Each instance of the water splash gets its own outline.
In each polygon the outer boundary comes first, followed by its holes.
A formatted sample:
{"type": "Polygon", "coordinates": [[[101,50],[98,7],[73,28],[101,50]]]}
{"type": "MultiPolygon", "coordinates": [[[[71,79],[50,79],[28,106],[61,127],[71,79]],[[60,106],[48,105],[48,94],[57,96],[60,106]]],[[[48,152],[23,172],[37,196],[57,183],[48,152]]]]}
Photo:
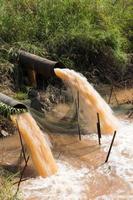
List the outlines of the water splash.
{"type": "Polygon", "coordinates": [[[34,165],[37,170],[39,175],[44,177],[49,176],[57,172],[57,167],[51,151],[48,145],[42,132],[38,126],[36,122],[29,113],[23,113],[23,114],[11,116],[12,121],[15,123],[17,122],[18,127],[20,131],[20,133],[26,144],[28,149],[30,152],[34,165]]]}
{"type": "Polygon", "coordinates": [[[55,199],[60,200],[77,200],[86,199],[86,195],[85,192],[86,188],[84,187],[85,183],[84,179],[85,175],[89,174],[89,169],[85,168],[85,167],[81,169],[77,169],[68,164],[68,163],[58,160],[58,166],[59,170],[57,174],[50,177],[45,178],[39,177],[35,179],[30,179],[30,180],[23,183],[21,188],[24,196],[24,199],[30,199],[35,198],[41,200],[51,200],[55,199]]]}
{"type": "MultiPolygon", "coordinates": [[[[78,156],[78,161],[81,162],[81,166],[78,169],[74,166],[77,161],[77,157],[76,156],[75,161],[73,161],[73,165],[60,160],[57,161],[58,166],[59,170],[58,173],[50,177],[45,178],[38,177],[34,179],[31,179],[23,183],[22,184],[21,189],[25,200],[32,199],[47,200],[51,200],[55,199],[60,200],[82,200],[95,199],[100,200],[113,199],[111,200],[120,199],[133,199],[133,158],[132,160],[133,153],[133,147],[132,143],[133,139],[133,124],[126,122],[121,122],[121,126],[117,133],[115,140],[108,163],[103,165],[106,154],[109,148],[112,137],[113,136],[107,135],[102,136],[102,144],[99,150],[95,151],[93,155],[88,154],[88,156],[95,160],[99,157],[96,156],[103,152],[104,156],[99,158],[101,165],[94,168],[87,167],[80,159],[78,156]]],[[[88,140],[91,141],[97,140],[97,135],[94,134],[90,136],[86,135],[81,138],[86,141],[88,140]]]]}
{"type": "MultiPolygon", "coordinates": [[[[119,186],[119,181],[122,185],[122,189],[120,185],[115,191],[109,192],[109,194],[105,192],[105,194],[97,196],[96,200],[101,200],[113,199],[111,200],[120,199],[133,199],[133,151],[133,147],[132,143],[133,139],[133,124],[128,122],[129,121],[120,121],[120,127],[118,130],[115,140],[115,142],[112,149],[111,154],[109,158],[109,163],[102,165],[96,169],[95,173],[100,173],[102,177],[103,176],[107,176],[109,182],[112,182],[113,179],[119,180],[118,183],[119,186]]],[[[102,146],[103,150],[107,153],[112,139],[112,136],[102,136],[102,146]]],[[[92,135],[91,139],[95,140],[97,137],[97,135],[92,135]]],[[[86,140],[90,140],[90,137],[86,136],[85,137],[86,140]]]]}
{"type": "MultiPolygon", "coordinates": [[[[116,172],[117,176],[118,175],[126,181],[132,190],[133,191],[133,153],[133,142],[132,144],[133,138],[133,124],[131,124],[127,121],[121,121],[121,126],[119,130],[118,131],[116,138],[116,143],[113,148],[112,151],[110,161],[112,167],[115,168],[116,172]]],[[[103,137],[103,141],[105,145],[104,144],[105,151],[107,151],[108,139],[109,138],[103,137]]]]}
{"type": "Polygon", "coordinates": [[[76,92],[79,91],[80,99],[80,108],[82,115],[84,119],[87,123],[90,131],[96,131],[97,113],[99,113],[101,121],[102,134],[103,133],[110,133],[114,132],[115,129],[116,131],[119,125],[118,121],[113,114],[113,113],[109,106],[100,95],[92,86],[83,75],[78,73],[73,70],[65,69],[55,69],[55,74],[65,82],[68,87],[70,87],[74,97],[75,95],[76,97],[76,92]]]}

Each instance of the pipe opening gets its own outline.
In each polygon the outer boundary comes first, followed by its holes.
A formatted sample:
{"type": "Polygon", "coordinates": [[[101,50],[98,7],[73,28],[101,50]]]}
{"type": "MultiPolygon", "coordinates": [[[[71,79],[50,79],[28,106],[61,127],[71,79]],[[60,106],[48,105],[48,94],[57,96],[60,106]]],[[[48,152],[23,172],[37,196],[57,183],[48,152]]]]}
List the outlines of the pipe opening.
{"type": "Polygon", "coordinates": [[[27,110],[27,107],[23,104],[20,103],[15,105],[12,107],[19,109],[23,109],[27,110]]]}
{"type": "Polygon", "coordinates": [[[54,68],[65,68],[64,64],[60,63],[62,62],[57,62],[56,64],[55,62],[54,68]]]}

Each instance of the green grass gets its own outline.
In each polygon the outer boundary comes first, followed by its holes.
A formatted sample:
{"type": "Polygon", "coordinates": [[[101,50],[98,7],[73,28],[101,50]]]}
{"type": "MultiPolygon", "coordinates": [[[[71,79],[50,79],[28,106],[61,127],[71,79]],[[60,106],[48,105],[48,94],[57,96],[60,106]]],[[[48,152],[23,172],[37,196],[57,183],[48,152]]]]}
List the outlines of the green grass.
{"type": "Polygon", "coordinates": [[[127,57],[126,55],[132,51],[132,6],[131,4],[132,0],[113,0],[40,0],[0,0],[0,41],[1,47],[0,49],[5,57],[6,52],[11,53],[21,48],[48,58],[60,60],[68,67],[76,69],[81,71],[88,70],[92,71],[94,66],[101,68],[109,68],[110,66],[116,68],[121,68],[127,64],[127,57]]]}
{"type": "Polygon", "coordinates": [[[22,100],[26,100],[28,98],[27,93],[21,91],[16,93],[15,92],[14,98],[21,101],[22,100]]]}
{"type": "Polygon", "coordinates": [[[19,193],[16,195],[14,195],[16,191],[16,189],[13,185],[15,178],[16,175],[14,175],[5,170],[1,168],[0,169],[0,200],[19,200],[23,198],[20,197],[20,193],[19,193]]]}

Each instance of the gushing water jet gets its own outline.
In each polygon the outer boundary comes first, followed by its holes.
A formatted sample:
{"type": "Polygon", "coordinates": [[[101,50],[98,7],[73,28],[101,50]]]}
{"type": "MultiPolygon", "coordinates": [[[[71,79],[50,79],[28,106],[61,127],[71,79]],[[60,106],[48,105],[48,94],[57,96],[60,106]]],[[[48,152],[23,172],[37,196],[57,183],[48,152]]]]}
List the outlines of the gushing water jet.
{"type": "Polygon", "coordinates": [[[18,126],[21,135],[29,151],[34,165],[37,171],[40,176],[45,177],[49,176],[57,172],[57,166],[54,159],[51,151],[46,141],[45,140],[44,135],[38,126],[36,122],[28,112],[27,107],[23,104],[22,104],[7,96],[0,93],[0,114],[2,114],[10,117],[14,124],[18,126]]]}
{"type": "MultiPolygon", "coordinates": [[[[95,89],[92,86],[87,80],[84,76],[78,73],[73,70],[66,69],[62,69],[56,68],[58,69],[54,69],[56,76],[60,78],[65,82],[67,86],[71,88],[73,95],[74,95],[75,90],[79,92],[80,96],[82,97],[83,107],[84,112],[87,112],[86,119],[87,122],[87,116],[90,115],[88,119],[88,124],[90,119],[91,119],[91,123],[88,126],[92,124],[96,124],[96,121],[97,113],[99,113],[99,115],[101,122],[101,129],[102,133],[112,133],[117,129],[119,125],[118,121],[113,114],[113,113],[109,106],[108,105],[95,89]]],[[[94,131],[96,131],[96,126],[95,129],[94,131]]]]}

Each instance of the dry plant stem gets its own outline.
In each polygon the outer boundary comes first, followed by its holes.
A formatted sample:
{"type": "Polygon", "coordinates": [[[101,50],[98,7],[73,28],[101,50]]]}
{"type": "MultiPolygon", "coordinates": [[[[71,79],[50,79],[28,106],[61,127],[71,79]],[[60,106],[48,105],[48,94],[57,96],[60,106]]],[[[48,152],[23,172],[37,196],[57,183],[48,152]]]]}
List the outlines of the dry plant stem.
{"type": "Polygon", "coordinates": [[[77,116],[78,128],[79,140],[81,140],[81,134],[79,122],[79,90],[77,93],[77,116]]]}
{"type": "Polygon", "coordinates": [[[101,133],[100,120],[99,113],[97,113],[97,118],[98,120],[97,125],[97,129],[98,137],[99,145],[101,145],[101,133]]]}
{"type": "Polygon", "coordinates": [[[116,94],[114,89],[114,93],[115,99],[117,103],[118,106],[119,104],[116,94]]]}
{"type": "Polygon", "coordinates": [[[110,155],[111,151],[114,141],[116,135],[116,131],[114,131],[114,133],[110,146],[108,153],[106,158],[105,163],[107,163],[110,155]]]}
{"type": "Polygon", "coordinates": [[[22,179],[23,175],[28,163],[30,156],[28,156],[26,160],[25,165],[21,173],[21,174],[18,184],[16,194],[18,193],[19,189],[22,179]]]}
{"type": "Polygon", "coordinates": [[[22,151],[25,162],[26,164],[26,157],[23,143],[20,131],[19,132],[19,128],[17,120],[16,121],[17,127],[19,135],[21,145],[22,149],[22,151]]]}
{"type": "Polygon", "coordinates": [[[108,104],[110,104],[111,98],[114,91],[114,95],[117,105],[119,105],[119,104],[115,91],[114,86],[112,84],[109,97],[108,104]]]}
{"type": "Polygon", "coordinates": [[[108,104],[110,104],[111,99],[113,90],[113,86],[112,84],[109,97],[108,104]]]}
{"type": "MultiPolygon", "coordinates": [[[[22,181],[20,182],[23,182],[29,179],[30,178],[25,178],[20,180],[22,181]]],[[[19,181],[17,181],[12,184],[15,185],[19,183],[19,181]]]]}

